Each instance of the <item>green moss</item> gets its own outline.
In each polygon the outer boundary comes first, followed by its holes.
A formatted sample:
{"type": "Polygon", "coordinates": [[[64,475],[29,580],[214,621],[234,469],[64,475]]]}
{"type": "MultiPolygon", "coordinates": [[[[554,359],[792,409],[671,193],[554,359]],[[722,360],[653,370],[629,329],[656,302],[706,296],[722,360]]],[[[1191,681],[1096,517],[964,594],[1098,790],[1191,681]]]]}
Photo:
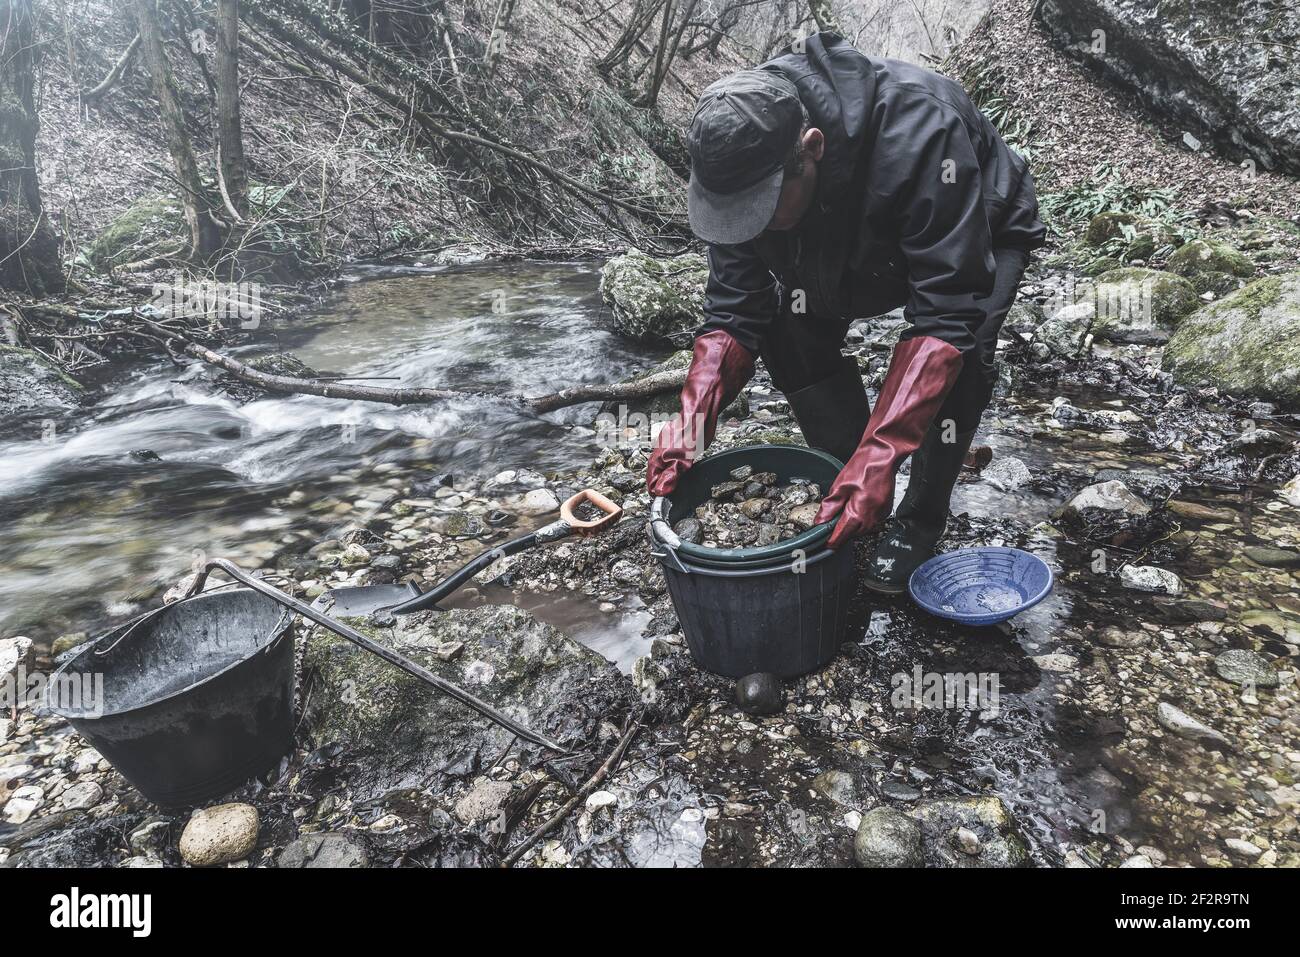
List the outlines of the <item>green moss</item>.
{"type": "Polygon", "coordinates": [[[1226,307],[1241,309],[1251,320],[1258,320],[1263,310],[1277,303],[1282,296],[1284,276],[1270,276],[1256,281],[1246,286],[1235,296],[1221,304],[1226,307]]]}
{"type": "Polygon", "coordinates": [[[1201,308],[1181,325],[1166,347],[1162,364],[1179,382],[1190,385],[1206,382],[1232,394],[1263,397],[1291,406],[1300,405],[1300,271],[1260,279],[1217,302],[1201,308]]]}
{"type": "Polygon", "coordinates": [[[1116,338],[1125,341],[1160,341],[1184,319],[1198,308],[1200,301],[1197,291],[1187,280],[1164,271],[1135,267],[1110,270],[1099,277],[1096,289],[1096,319],[1092,331],[1103,338],[1116,338]]]}
{"type": "Polygon", "coordinates": [[[97,236],[85,250],[85,259],[94,269],[103,270],[166,253],[183,251],[188,241],[188,232],[179,202],[172,196],[151,196],[139,200],[117,218],[97,236]]]}
{"type": "Polygon", "coordinates": [[[1084,264],[1081,269],[1083,275],[1094,278],[1102,274],[1122,267],[1123,263],[1111,256],[1099,256],[1084,264]]]}
{"type": "Polygon", "coordinates": [[[1256,269],[1250,259],[1228,244],[1209,240],[1199,239],[1188,243],[1169,257],[1167,267],[1171,272],[1189,279],[1208,274],[1227,274],[1247,279],[1254,275],[1256,269]]]}
{"type": "Polygon", "coordinates": [[[1099,247],[1112,240],[1123,237],[1123,227],[1135,224],[1138,218],[1135,214],[1115,211],[1109,211],[1098,214],[1091,219],[1085,232],[1084,241],[1088,246],[1099,247]]]}

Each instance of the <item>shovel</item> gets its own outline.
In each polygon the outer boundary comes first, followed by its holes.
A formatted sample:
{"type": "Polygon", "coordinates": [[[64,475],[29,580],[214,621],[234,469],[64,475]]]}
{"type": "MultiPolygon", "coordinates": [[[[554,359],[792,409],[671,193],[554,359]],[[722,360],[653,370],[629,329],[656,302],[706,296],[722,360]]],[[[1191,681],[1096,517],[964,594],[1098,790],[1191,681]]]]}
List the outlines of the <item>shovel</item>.
{"type": "Polygon", "coordinates": [[[501,557],[573,535],[590,536],[598,534],[618,521],[623,510],[601,494],[587,488],[563,503],[559,520],[476,557],[436,587],[422,594],[418,589],[389,586],[348,587],[328,593],[309,606],[260,579],[254,578],[226,559],[210,559],[198,573],[185,598],[201,593],[210,573],[219,569],[254,591],[328,629],[462,703],[525,740],[561,753],[566,750],[542,735],[527,728],[460,687],[437,676],[414,661],[356,631],[336,618],[370,616],[372,623],[386,615],[403,614],[431,608],[482,569],[489,566],[501,557]],[[579,518],[578,510],[599,517],[579,518]],[[336,598],[332,605],[321,599],[336,598]]]}
{"type": "Polygon", "coordinates": [[[330,590],[313,602],[312,608],[328,612],[332,617],[362,617],[378,624],[386,623],[391,616],[407,614],[432,608],[480,572],[501,558],[574,535],[588,537],[600,534],[621,519],[622,509],[605,496],[591,489],[584,489],[564,502],[560,510],[560,519],[526,535],[514,539],[480,554],[433,588],[423,592],[412,583],[396,585],[350,586],[330,590]],[[578,517],[580,509],[587,518],[578,517]]]}

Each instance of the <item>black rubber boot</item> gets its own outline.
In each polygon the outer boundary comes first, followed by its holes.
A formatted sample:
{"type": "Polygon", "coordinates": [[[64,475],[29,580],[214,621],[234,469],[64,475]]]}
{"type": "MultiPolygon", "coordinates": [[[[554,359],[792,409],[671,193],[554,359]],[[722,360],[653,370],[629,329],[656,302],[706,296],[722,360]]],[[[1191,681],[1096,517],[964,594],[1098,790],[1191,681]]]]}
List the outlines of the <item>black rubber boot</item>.
{"type": "Polygon", "coordinates": [[[831,377],[785,395],[809,447],[824,450],[844,464],[856,450],[866,428],[870,414],[870,404],[856,361],[850,356],[841,356],[841,369],[831,377]]]}
{"type": "Polygon", "coordinates": [[[953,442],[943,443],[943,429],[932,427],[913,457],[908,487],[893,517],[887,525],[872,555],[865,583],[871,590],[891,594],[903,593],[913,571],[931,557],[946,527],[952,492],[975,434],[975,430],[956,436],[953,442]]]}

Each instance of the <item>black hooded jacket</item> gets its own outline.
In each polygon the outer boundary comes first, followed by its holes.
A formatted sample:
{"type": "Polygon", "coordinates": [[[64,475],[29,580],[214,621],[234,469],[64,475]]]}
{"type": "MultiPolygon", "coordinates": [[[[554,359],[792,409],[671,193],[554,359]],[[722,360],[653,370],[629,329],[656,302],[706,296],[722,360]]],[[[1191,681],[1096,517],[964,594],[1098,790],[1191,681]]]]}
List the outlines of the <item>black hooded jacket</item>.
{"type": "Polygon", "coordinates": [[[993,289],[995,248],[1013,247],[1027,252],[1044,244],[1045,232],[1026,162],[1011,150],[958,84],[929,70],[898,61],[865,57],[839,36],[823,32],[805,40],[802,51],[785,54],[760,67],[784,74],[795,85],[811,121],[826,137],[815,200],[803,221],[789,232],[768,231],[743,244],[710,246],[705,331],[723,329],[756,354],[784,296],[814,319],[869,317],[902,306],[912,326],[908,336],[935,336],[965,352],[974,346],[974,331],[985,317],[978,301],[993,289]]]}

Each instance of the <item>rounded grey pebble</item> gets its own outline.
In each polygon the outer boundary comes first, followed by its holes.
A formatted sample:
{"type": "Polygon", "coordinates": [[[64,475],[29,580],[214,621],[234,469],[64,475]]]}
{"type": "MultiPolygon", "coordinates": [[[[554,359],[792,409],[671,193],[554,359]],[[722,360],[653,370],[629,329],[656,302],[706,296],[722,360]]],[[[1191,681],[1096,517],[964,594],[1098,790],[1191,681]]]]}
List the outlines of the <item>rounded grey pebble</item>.
{"type": "Polygon", "coordinates": [[[784,707],[784,690],[778,677],[770,673],[754,673],[737,680],[735,684],[735,702],[747,713],[757,715],[775,714],[784,707]]]}
{"type": "Polygon", "coordinates": [[[921,827],[910,816],[890,807],[882,806],[871,809],[863,816],[855,835],[854,844],[854,857],[860,866],[878,868],[910,868],[923,866],[921,827]]]}

